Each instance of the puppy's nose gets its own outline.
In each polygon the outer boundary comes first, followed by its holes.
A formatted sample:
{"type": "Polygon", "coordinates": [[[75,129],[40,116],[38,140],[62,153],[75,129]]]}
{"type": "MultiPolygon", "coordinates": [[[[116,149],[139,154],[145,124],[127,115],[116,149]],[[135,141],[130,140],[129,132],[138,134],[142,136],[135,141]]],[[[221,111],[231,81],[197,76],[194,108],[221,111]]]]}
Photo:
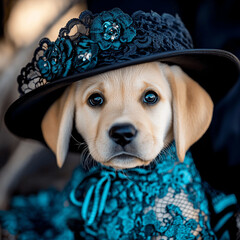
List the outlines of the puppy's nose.
{"type": "Polygon", "coordinates": [[[109,131],[109,135],[112,140],[123,147],[128,144],[134,139],[137,134],[137,130],[136,129],[133,125],[129,124],[118,124],[111,127],[111,129],[109,131]]]}

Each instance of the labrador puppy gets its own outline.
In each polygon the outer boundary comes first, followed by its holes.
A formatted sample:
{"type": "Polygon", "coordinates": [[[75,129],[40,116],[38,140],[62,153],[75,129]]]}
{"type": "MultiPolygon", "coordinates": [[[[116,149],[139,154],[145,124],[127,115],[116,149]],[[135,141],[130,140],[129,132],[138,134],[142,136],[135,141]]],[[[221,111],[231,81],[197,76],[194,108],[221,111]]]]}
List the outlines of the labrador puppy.
{"type": "Polygon", "coordinates": [[[211,99],[204,89],[177,66],[171,66],[157,62],[151,62],[119,69],[111,71],[76,82],[66,89],[63,95],[49,108],[42,121],[42,130],[45,141],[56,155],[58,167],[62,167],[66,158],[73,125],[86,142],[91,158],[100,163],[118,169],[134,168],[138,166],[147,165],[154,160],[159,153],[175,139],[178,159],[183,162],[187,149],[205,133],[211,121],[213,110],[213,104],[211,99]]]}

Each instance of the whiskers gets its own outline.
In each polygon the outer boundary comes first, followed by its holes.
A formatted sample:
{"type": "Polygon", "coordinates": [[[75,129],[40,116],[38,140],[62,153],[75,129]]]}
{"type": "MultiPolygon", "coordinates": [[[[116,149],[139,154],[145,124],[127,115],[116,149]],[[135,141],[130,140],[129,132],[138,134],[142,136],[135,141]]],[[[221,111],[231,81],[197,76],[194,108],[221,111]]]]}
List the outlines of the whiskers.
{"type": "Polygon", "coordinates": [[[74,140],[76,142],[75,144],[80,153],[80,162],[84,168],[89,170],[91,168],[95,165],[97,164],[95,160],[92,157],[89,151],[89,149],[87,143],[84,141],[81,142],[76,139],[75,137],[71,136],[74,140]]]}
{"type": "Polygon", "coordinates": [[[176,152],[175,154],[172,150],[171,152],[171,148],[172,142],[170,142],[166,144],[165,143],[163,149],[161,151],[158,155],[153,161],[153,162],[157,164],[158,163],[162,162],[163,159],[166,159],[167,155],[168,156],[173,159],[175,158],[176,152]]]}
{"type": "Polygon", "coordinates": [[[125,169],[119,169],[121,170],[117,170],[122,173],[126,178],[127,179],[131,181],[132,181],[132,180],[125,169]]]}

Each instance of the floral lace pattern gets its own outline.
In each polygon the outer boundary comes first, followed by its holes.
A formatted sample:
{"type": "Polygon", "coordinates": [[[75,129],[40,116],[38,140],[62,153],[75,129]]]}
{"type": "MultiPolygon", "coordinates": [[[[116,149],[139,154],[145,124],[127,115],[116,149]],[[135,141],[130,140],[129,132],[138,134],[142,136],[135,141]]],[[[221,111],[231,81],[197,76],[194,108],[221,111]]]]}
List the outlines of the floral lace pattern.
{"type": "Polygon", "coordinates": [[[160,154],[156,160],[157,163],[145,168],[138,168],[121,171],[117,171],[108,167],[104,167],[92,169],[89,174],[70,195],[70,199],[74,205],[79,207],[84,225],[83,229],[79,230],[79,236],[85,239],[170,239],[215,239],[215,236],[210,227],[208,205],[204,190],[201,184],[201,179],[192,160],[190,152],[187,154],[184,163],[179,163],[176,153],[175,145],[173,143],[168,149],[166,154],[160,154]],[[162,206],[159,210],[156,206],[162,202],[162,206]],[[171,199],[167,195],[171,192],[171,199]],[[174,201],[174,199],[180,199],[180,201],[174,201]],[[193,215],[194,209],[195,211],[195,218],[193,215]]]}
{"type": "Polygon", "coordinates": [[[82,12],[79,18],[71,19],[64,28],[60,30],[57,40],[53,42],[46,38],[42,39],[39,43],[39,47],[35,51],[32,61],[23,69],[18,77],[19,91],[22,95],[39,87],[63,77],[87,71],[91,69],[107,65],[119,63],[156,53],[178,50],[188,49],[193,47],[191,37],[181,20],[178,16],[175,17],[169,14],[164,14],[160,15],[154,12],[147,13],[140,11],[133,13],[131,17],[120,10],[120,9],[116,8],[109,11],[105,11],[99,14],[93,14],[89,11],[82,12]]]}
{"type": "Polygon", "coordinates": [[[37,194],[33,194],[26,196],[15,196],[12,201],[9,211],[0,211],[0,239],[3,240],[53,240],[74,240],[74,233],[69,229],[68,222],[70,222],[71,218],[79,218],[79,214],[73,206],[69,203],[68,198],[69,192],[76,187],[80,179],[85,175],[81,168],[77,168],[74,172],[71,180],[62,192],[52,189],[42,191],[37,194]]]}
{"type": "Polygon", "coordinates": [[[122,171],[116,171],[110,167],[98,166],[91,169],[87,172],[80,166],[75,170],[71,179],[63,191],[57,191],[53,189],[47,190],[28,196],[17,196],[13,198],[9,212],[0,211],[0,238],[4,240],[30,240],[34,239],[43,240],[73,240],[84,239],[88,240],[103,239],[137,240],[141,239],[162,240],[202,239],[206,240],[212,239],[234,239],[239,233],[239,210],[236,197],[232,194],[227,196],[222,192],[213,189],[206,183],[202,183],[191,156],[188,151],[184,162],[180,163],[177,158],[174,142],[157,157],[156,161],[147,167],[130,169],[122,171]]]}

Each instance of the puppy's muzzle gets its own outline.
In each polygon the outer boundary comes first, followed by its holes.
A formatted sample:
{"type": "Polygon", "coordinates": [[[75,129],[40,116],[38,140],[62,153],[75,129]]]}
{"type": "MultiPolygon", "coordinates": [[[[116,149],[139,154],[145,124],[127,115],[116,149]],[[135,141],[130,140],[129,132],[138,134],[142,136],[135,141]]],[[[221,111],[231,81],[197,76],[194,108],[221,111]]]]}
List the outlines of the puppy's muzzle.
{"type": "Polygon", "coordinates": [[[109,137],[117,144],[123,147],[132,142],[136,136],[137,134],[137,129],[131,124],[125,123],[127,124],[117,124],[111,127],[109,131],[109,137]]]}

